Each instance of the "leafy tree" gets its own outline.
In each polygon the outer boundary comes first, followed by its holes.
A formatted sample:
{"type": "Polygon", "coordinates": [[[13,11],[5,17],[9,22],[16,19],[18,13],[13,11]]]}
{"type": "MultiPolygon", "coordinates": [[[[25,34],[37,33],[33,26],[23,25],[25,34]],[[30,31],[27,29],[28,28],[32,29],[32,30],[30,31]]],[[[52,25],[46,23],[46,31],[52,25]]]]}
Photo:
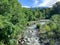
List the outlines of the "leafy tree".
{"type": "Polygon", "coordinates": [[[58,2],[53,6],[54,12],[56,14],[60,14],[60,2],[58,2]]]}
{"type": "Polygon", "coordinates": [[[52,19],[51,20],[56,23],[55,28],[57,24],[57,29],[55,29],[55,34],[56,34],[58,38],[60,38],[59,34],[60,36],[60,18],[59,20],[60,16],[60,15],[56,15],[52,16],[52,19]]]}
{"type": "Polygon", "coordinates": [[[22,12],[22,8],[20,4],[19,5],[18,0],[0,0],[0,34],[1,38],[0,36],[0,41],[4,41],[2,42],[3,44],[1,45],[5,44],[6,45],[15,45],[15,40],[16,42],[19,34],[21,35],[23,30],[26,26],[26,22],[27,22],[25,13],[22,12]],[[23,26],[24,26],[24,27],[23,28],[23,26]]]}

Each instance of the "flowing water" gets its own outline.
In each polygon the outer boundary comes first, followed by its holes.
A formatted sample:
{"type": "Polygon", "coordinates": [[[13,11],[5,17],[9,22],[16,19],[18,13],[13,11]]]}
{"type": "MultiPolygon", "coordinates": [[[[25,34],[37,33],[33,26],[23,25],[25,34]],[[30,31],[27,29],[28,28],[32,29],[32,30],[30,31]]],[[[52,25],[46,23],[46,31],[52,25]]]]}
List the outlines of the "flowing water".
{"type": "Polygon", "coordinates": [[[36,25],[32,25],[32,26],[27,27],[27,29],[24,34],[24,40],[26,44],[27,45],[40,45],[39,40],[38,34],[39,36],[38,31],[38,29],[36,29],[36,25]]]}
{"type": "MultiPolygon", "coordinates": [[[[22,42],[21,40],[22,45],[41,45],[43,44],[40,44],[39,39],[38,29],[36,29],[36,24],[35,24],[28,26],[26,30],[25,32],[24,30],[24,34],[23,37],[24,37],[22,42]]],[[[37,23],[41,24],[45,24],[45,22],[40,22],[40,21],[37,23]]]]}
{"type": "MultiPolygon", "coordinates": [[[[49,43],[49,39],[48,38],[40,39],[39,35],[38,30],[36,27],[36,24],[34,24],[29,26],[28,26],[26,30],[27,31],[24,31],[23,37],[24,37],[22,41],[20,42],[23,43],[19,45],[51,45],[49,43]],[[43,43],[42,43],[39,41],[43,41],[43,43]]],[[[43,22],[37,22],[42,25],[46,23],[45,21],[43,22]]],[[[59,43],[55,43],[57,44],[53,44],[56,45],[59,43]]],[[[59,44],[59,45],[60,45],[60,44],[59,44]]]]}

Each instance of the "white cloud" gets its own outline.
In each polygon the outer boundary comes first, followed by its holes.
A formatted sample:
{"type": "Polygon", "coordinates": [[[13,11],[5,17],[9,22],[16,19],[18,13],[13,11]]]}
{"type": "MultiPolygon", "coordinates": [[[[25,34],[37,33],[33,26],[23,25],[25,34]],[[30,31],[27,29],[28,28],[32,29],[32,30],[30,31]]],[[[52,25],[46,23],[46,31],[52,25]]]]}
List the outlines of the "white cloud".
{"type": "Polygon", "coordinates": [[[28,8],[33,7],[52,7],[56,2],[60,1],[60,0],[42,0],[42,3],[39,3],[40,0],[32,0],[35,2],[31,5],[33,6],[21,6],[24,7],[28,8]]]}
{"type": "Polygon", "coordinates": [[[52,7],[56,2],[60,1],[60,0],[43,0],[43,2],[42,3],[37,6],[39,7],[52,7]]]}
{"type": "Polygon", "coordinates": [[[32,7],[36,7],[39,1],[40,0],[33,0],[34,4],[33,2],[32,7]]]}
{"type": "Polygon", "coordinates": [[[33,7],[52,7],[56,2],[60,1],[60,0],[42,0],[42,3],[39,4],[39,1],[41,0],[33,0],[34,2],[32,6],[33,7]]]}
{"type": "Polygon", "coordinates": [[[29,6],[23,6],[21,7],[30,8],[30,6],[29,6]]]}
{"type": "Polygon", "coordinates": [[[60,1],[60,0],[56,0],[59,1],[60,1]]]}
{"type": "Polygon", "coordinates": [[[34,4],[37,4],[39,1],[40,0],[34,0],[34,4]]]}
{"type": "Polygon", "coordinates": [[[40,0],[32,0],[33,2],[31,6],[21,6],[27,8],[33,7],[36,7],[39,1],[40,0]]]}

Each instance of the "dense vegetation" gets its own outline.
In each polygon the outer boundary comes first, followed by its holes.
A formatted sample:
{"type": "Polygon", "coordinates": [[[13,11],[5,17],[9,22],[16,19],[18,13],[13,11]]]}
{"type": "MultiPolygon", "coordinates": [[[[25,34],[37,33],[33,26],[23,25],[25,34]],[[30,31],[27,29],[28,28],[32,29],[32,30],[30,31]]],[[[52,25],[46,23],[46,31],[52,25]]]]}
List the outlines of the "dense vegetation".
{"type": "Polygon", "coordinates": [[[27,20],[26,20],[25,16],[26,17],[24,13],[22,12],[22,8],[20,4],[19,4],[17,0],[0,0],[0,45],[5,45],[3,44],[8,45],[18,45],[14,43],[17,41],[18,34],[21,34],[23,30],[24,28],[25,30],[27,20]]]}
{"type": "MultiPolygon", "coordinates": [[[[50,21],[43,25],[40,24],[40,26],[38,23],[37,27],[39,28],[40,34],[40,38],[44,39],[42,40],[46,39],[46,36],[49,41],[48,43],[50,43],[47,45],[55,45],[56,41],[59,41],[60,43],[60,18],[59,20],[60,16],[60,10],[59,12],[60,8],[60,3],[58,2],[53,6],[54,7],[49,9],[53,9],[48,11],[52,11],[48,13],[48,17],[50,18],[48,18],[50,21]],[[44,33],[41,33],[41,29],[42,31],[44,33]],[[42,34],[42,38],[41,36],[42,34]],[[50,16],[50,14],[51,14],[51,15],[50,16]]],[[[46,16],[45,18],[47,18],[46,16]]],[[[47,13],[46,12],[46,14],[47,14],[47,13]]]]}
{"type": "Polygon", "coordinates": [[[41,9],[39,8],[35,8],[34,10],[31,8],[22,8],[20,4],[19,5],[18,0],[0,0],[0,45],[18,45],[16,44],[15,44],[18,38],[19,37],[17,36],[22,34],[22,30],[23,32],[27,25],[28,20],[29,21],[33,21],[43,19],[49,19],[52,21],[45,25],[47,26],[43,27],[46,28],[47,31],[53,31],[55,33],[55,37],[58,38],[60,38],[60,26],[59,28],[60,24],[60,18],[59,20],[60,16],[60,2],[56,3],[53,7],[54,8],[45,8],[41,9]],[[55,7],[55,5],[56,5],[56,6],[55,7]]]}

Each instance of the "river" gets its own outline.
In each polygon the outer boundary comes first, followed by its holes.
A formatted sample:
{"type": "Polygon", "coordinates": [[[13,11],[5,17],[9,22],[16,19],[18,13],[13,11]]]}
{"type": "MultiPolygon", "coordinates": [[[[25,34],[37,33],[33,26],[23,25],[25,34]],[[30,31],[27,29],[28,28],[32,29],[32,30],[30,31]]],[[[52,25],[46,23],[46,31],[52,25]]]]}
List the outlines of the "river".
{"type": "MultiPolygon", "coordinates": [[[[50,20],[46,21],[45,20],[41,21],[40,23],[40,21],[36,24],[35,24],[28,26],[27,27],[25,31],[24,30],[23,38],[24,36],[23,41],[20,42],[23,43],[19,45],[51,45],[47,42],[49,42],[49,39],[45,38],[44,40],[41,40],[39,36],[38,29],[37,30],[36,26],[38,23],[42,25],[49,21],[50,20]],[[39,42],[42,41],[43,41],[43,43],[39,42]]],[[[57,43],[55,44],[57,45],[57,43]]]]}

